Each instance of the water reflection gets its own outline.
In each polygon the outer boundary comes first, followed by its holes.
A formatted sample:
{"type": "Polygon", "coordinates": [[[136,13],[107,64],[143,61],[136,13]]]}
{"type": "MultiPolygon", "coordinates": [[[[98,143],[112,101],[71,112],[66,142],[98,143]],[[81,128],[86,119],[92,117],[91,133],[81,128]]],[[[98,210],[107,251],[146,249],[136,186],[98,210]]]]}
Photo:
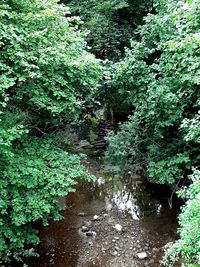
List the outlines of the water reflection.
{"type": "Polygon", "coordinates": [[[111,201],[115,203],[115,204],[119,210],[119,211],[123,212],[127,212],[131,215],[134,220],[139,220],[140,217],[141,219],[141,215],[142,215],[140,210],[139,205],[136,204],[136,200],[130,192],[126,192],[125,189],[123,193],[119,191],[120,192],[117,192],[111,200],[111,201]]]}
{"type": "Polygon", "coordinates": [[[120,212],[121,212],[130,214],[133,220],[138,220],[142,219],[146,216],[153,214],[159,216],[161,215],[162,209],[162,198],[160,202],[159,199],[153,197],[154,191],[153,186],[150,186],[142,177],[138,176],[129,177],[129,179],[125,179],[122,177],[113,173],[104,171],[105,178],[100,177],[97,181],[97,190],[100,190],[99,194],[101,197],[105,195],[106,210],[110,211],[115,205],[120,212]]]}

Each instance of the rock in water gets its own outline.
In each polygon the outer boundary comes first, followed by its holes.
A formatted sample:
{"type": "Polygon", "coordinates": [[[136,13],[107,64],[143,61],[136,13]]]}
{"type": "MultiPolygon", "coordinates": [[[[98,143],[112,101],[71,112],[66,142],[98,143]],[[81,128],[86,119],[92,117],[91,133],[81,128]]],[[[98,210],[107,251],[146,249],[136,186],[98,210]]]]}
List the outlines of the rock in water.
{"type": "Polygon", "coordinates": [[[138,253],[137,255],[140,260],[146,259],[147,257],[147,253],[145,252],[140,252],[142,253],[138,253]]]}
{"type": "Polygon", "coordinates": [[[85,233],[87,237],[95,237],[96,236],[96,232],[92,231],[89,231],[85,233]]]}
{"type": "Polygon", "coordinates": [[[99,219],[99,216],[98,215],[94,215],[93,218],[94,222],[95,221],[99,219]]]}
{"type": "Polygon", "coordinates": [[[84,234],[85,233],[89,231],[89,228],[86,226],[82,226],[81,230],[84,234]]]}
{"type": "Polygon", "coordinates": [[[121,232],[123,227],[119,224],[117,224],[113,227],[119,232],[121,232]]]}

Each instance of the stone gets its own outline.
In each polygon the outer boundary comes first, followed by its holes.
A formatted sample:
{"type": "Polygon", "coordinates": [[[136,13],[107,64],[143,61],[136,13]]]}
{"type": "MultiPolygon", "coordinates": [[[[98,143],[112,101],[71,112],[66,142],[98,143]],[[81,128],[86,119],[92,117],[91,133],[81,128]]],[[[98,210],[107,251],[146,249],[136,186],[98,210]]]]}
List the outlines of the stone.
{"type": "Polygon", "coordinates": [[[121,232],[123,228],[120,224],[117,224],[113,227],[117,230],[115,231],[121,232]]]}
{"type": "Polygon", "coordinates": [[[105,183],[105,179],[103,177],[99,177],[97,180],[98,185],[101,186],[99,185],[104,185],[105,183]]]}
{"type": "Polygon", "coordinates": [[[95,221],[99,219],[99,216],[98,215],[94,215],[93,218],[94,222],[95,221]]]}
{"type": "Polygon", "coordinates": [[[145,252],[140,252],[142,253],[138,253],[137,256],[140,260],[143,260],[147,258],[147,253],[145,252]]]}
{"type": "Polygon", "coordinates": [[[112,256],[117,256],[118,252],[116,251],[114,251],[110,253],[112,256]]]}
{"type": "Polygon", "coordinates": [[[94,245],[93,244],[93,242],[89,241],[88,244],[90,246],[94,245]]]}
{"type": "Polygon", "coordinates": [[[89,231],[89,228],[86,226],[82,226],[81,230],[84,234],[85,233],[89,231]]]}
{"type": "Polygon", "coordinates": [[[96,232],[92,231],[88,231],[87,233],[86,231],[86,236],[89,237],[96,236],[96,232]]]}

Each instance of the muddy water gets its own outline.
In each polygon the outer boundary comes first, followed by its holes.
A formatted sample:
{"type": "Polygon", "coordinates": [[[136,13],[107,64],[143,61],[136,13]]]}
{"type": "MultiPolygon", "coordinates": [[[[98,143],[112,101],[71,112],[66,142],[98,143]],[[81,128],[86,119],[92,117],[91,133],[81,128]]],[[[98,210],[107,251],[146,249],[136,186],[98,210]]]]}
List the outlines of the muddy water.
{"type": "Polygon", "coordinates": [[[67,204],[67,209],[62,212],[63,220],[56,222],[51,222],[48,227],[40,229],[41,244],[36,248],[41,257],[30,259],[29,266],[32,267],[94,267],[140,267],[145,266],[154,267],[161,266],[161,260],[163,253],[163,248],[167,243],[172,241],[176,238],[177,218],[177,209],[169,209],[167,198],[168,196],[163,189],[157,190],[146,183],[144,180],[137,176],[129,177],[126,182],[114,172],[107,169],[97,160],[93,159],[86,162],[88,167],[98,178],[96,184],[81,183],[77,189],[77,192],[70,195],[65,199],[62,199],[63,204],[67,204]],[[146,259],[139,259],[137,254],[142,252],[146,252],[146,259]]]}

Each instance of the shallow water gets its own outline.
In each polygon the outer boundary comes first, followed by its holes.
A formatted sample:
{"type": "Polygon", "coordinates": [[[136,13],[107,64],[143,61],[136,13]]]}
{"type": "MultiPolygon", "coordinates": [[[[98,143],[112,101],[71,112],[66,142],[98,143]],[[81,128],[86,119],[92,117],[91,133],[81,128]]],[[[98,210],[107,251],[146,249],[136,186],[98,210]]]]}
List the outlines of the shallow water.
{"type": "Polygon", "coordinates": [[[161,266],[161,260],[163,253],[163,246],[176,239],[177,217],[177,208],[170,209],[167,200],[169,196],[165,189],[161,187],[157,189],[150,185],[139,176],[130,176],[125,183],[121,176],[113,172],[107,171],[98,159],[92,159],[85,163],[93,174],[98,178],[96,184],[89,184],[82,182],[77,188],[77,192],[71,194],[66,198],[61,199],[62,204],[66,204],[67,208],[62,212],[63,220],[56,222],[50,222],[49,227],[40,227],[40,233],[41,243],[36,250],[40,254],[40,258],[31,258],[29,262],[29,267],[89,267],[93,266],[100,267],[105,267],[109,266],[116,267],[140,267],[145,266],[154,267],[161,266]],[[148,258],[142,260],[138,258],[138,253],[145,252],[148,258]],[[116,231],[116,225],[121,226],[122,230],[116,231]],[[91,236],[85,235],[88,230],[91,236]]]}

